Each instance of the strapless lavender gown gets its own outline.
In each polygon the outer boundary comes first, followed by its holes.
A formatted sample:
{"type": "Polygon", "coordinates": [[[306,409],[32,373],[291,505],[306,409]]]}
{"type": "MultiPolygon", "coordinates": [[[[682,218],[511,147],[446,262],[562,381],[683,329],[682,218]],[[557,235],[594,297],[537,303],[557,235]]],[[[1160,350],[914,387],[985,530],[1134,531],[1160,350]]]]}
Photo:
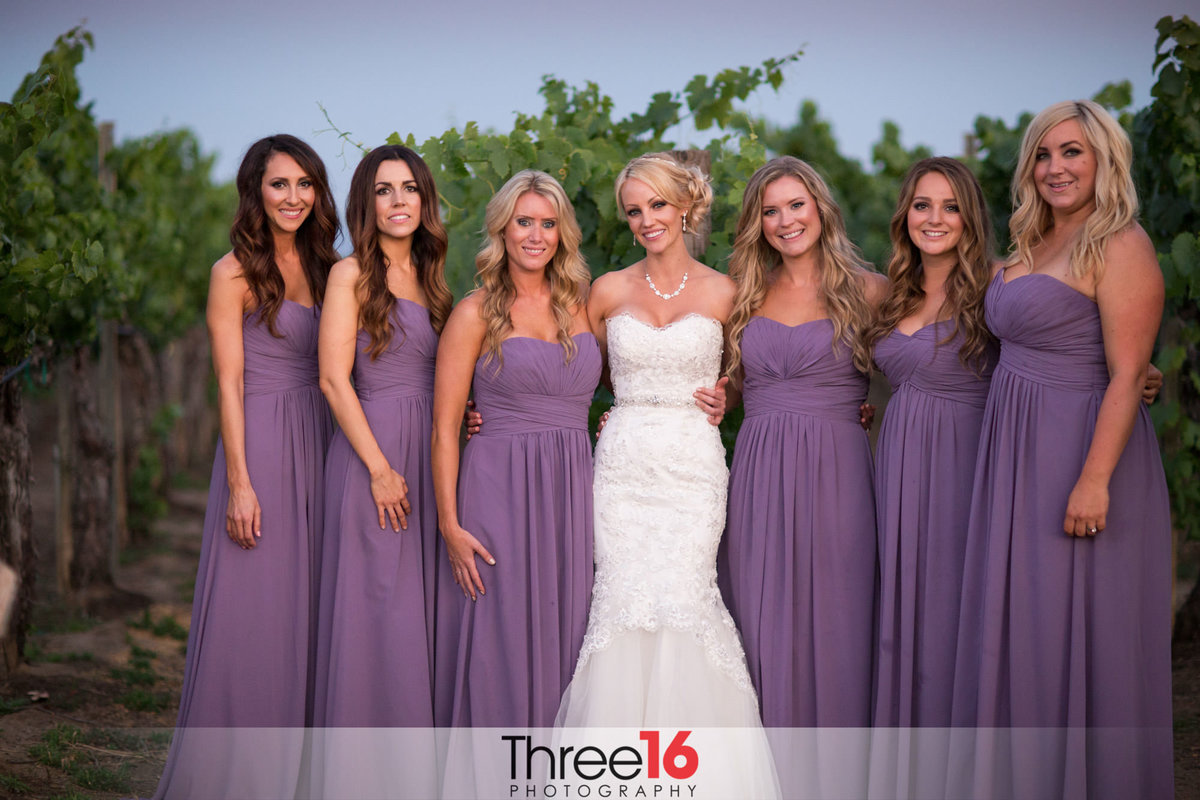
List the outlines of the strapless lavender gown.
{"type": "Polygon", "coordinates": [[[957,635],[968,518],[981,423],[996,351],[989,351],[979,374],[960,361],[961,334],[942,342],[954,329],[953,321],[929,324],[909,336],[894,330],[877,342],[873,358],[892,384],[893,392],[884,413],[877,444],[875,481],[880,568],[877,658],[873,725],[887,727],[949,726],[955,656],[952,643],[957,635]]]}
{"type": "Polygon", "coordinates": [[[849,346],[832,349],[833,324],[826,318],[793,327],[762,317],[753,317],[743,332],[745,420],[739,432],[731,471],[728,523],[718,564],[723,593],[743,639],[752,681],[759,693],[763,722],[767,727],[868,726],[870,719],[876,538],[869,440],[857,421],[868,387],[867,378],[853,367],[849,346]]]}
{"type": "Polygon", "coordinates": [[[319,311],[285,300],[275,321],[281,339],[272,335],[256,314],[248,315],[243,327],[246,466],[261,509],[261,537],[253,550],[244,551],[228,537],[224,526],[229,493],[223,442],[217,442],[195,591],[178,725],[156,798],[266,797],[292,796],[299,777],[302,733],[312,714],[306,710],[311,690],[317,571],[323,513],[323,467],[333,422],[318,386],[317,343],[319,311]]]}
{"type": "Polygon", "coordinates": [[[503,341],[503,364],[477,362],[473,381],[474,400],[485,424],[468,443],[462,458],[458,488],[460,521],[497,559],[494,567],[477,560],[486,592],[475,603],[465,599],[444,568],[441,599],[459,609],[457,630],[439,637],[439,660],[449,647],[455,651],[453,663],[439,663],[439,671],[453,676],[452,725],[489,727],[552,726],[563,690],[571,678],[585,631],[592,584],[592,463],[587,413],[600,376],[601,358],[595,337],[589,333],[575,335],[576,355],[566,364],[560,343],[516,336],[503,341]]]}
{"type": "Polygon", "coordinates": [[[433,726],[433,659],[438,528],[430,462],[430,443],[434,363],[438,339],[423,305],[397,298],[390,313],[395,332],[390,348],[373,361],[366,351],[371,341],[366,331],[359,331],[353,375],[355,389],[372,433],[390,464],[406,480],[411,508],[407,530],[380,529],[368,471],[341,430],[334,435],[327,458],[325,479],[326,507],[314,717],[314,726],[388,727],[433,726]]]}
{"type": "Polygon", "coordinates": [[[952,714],[954,725],[1004,729],[977,733],[964,784],[950,790],[966,789],[981,797],[1170,798],[1173,782],[1170,635],[1171,594],[1170,515],[1161,457],[1147,409],[1139,405],[1130,437],[1110,480],[1107,528],[1093,538],[1067,537],[1062,529],[1067,500],[1087,456],[1108,377],[1098,308],[1090,299],[1049,275],[1033,274],[1004,282],[1001,272],[987,294],[987,322],[1002,344],[985,410],[968,533],[952,714]]]}

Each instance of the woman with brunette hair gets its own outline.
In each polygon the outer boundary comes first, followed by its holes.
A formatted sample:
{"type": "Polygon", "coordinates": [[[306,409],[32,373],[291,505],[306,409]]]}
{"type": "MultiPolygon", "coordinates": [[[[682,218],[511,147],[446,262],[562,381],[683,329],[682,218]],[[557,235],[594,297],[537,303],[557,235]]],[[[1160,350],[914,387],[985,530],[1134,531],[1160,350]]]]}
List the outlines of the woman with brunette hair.
{"type": "Polygon", "coordinates": [[[1162,311],[1164,287],[1151,242],[1136,221],[1137,199],[1130,171],[1132,147],[1124,131],[1102,107],[1090,101],[1056,103],[1035,117],[1025,132],[1013,184],[1012,255],[992,279],[986,298],[987,321],[1002,346],[986,403],[967,538],[962,610],[959,618],[952,723],[977,728],[973,782],[949,788],[982,796],[1105,798],[1172,796],[1170,653],[1170,514],[1161,460],[1150,417],[1139,400],[1162,311]]]}
{"type": "Polygon", "coordinates": [[[873,724],[883,727],[949,726],[955,655],[947,643],[957,635],[968,517],[982,415],[997,349],[984,320],[984,296],[992,270],[992,233],[983,192],[970,170],[955,159],[939,157],[916,162],[904,179],[890,227],[892,254],[888,269],[890,286],[875,323],[863,334],[877,364],[893,385],[877,444],[875,481],[881,578],[873,724]]]}
{"type": "Polygon", "coordinates": [[[592,463],[587,427],[589,405],[600,376],[600,354],[588,324],[585,307],[589,275],[580,251],[581,233],[572,207],[560,184],[543,172],[527,170],[515,174],[487,204],[484,243],[476,258],[478,289],[462,300],[449,317],[438,348],[433,417],[433,474],[440,527],[448,556],[438,618],[456,623],[439,624],[439,673],[453,676],[451,722],[453,726],[550,727],[583,639],[592,579],[592,463]],[[475,406],[487,422],[459,457],[459,434],[467,398],[473,389],[475,406]]]}
{"type": "Polygon", "coordinates": [[[237,175],[239,203],[230,237],[234,249],[213,266],[207,312],[218,389],[221,434],[214,463],[193,604],[178,727],[156,797],[168,798],[234,796],[259,797],[292,796],[299,777],[302,729],[311,722],[310,694],[315,610],[316,554],[321,546],[323,460],[333,425],[318,386],[317,331],[328,271],[336,257],[337,218],[324,167],[309,145],[290,135],[274,135],[256,142],[248,149],[237,175]]]}
{"type": "Polygon", "coordinates": [[[769,727],[866,726],[870,720],[873,602],[876,571],[870,445],[859,421],[868,386],[869,353],[860,337],[885,289],[885,280],[868,269],[847,237],[842,216],[826,184],[809,164],[788,155],[768,162],[753,175],[746,189],[729,271],[738,287],[729,324],[731,407],[740,389],[746,408],[732,463],[729,520],[719,565],[723,590],[743,638],[752,679],[759,693],[764,724],[769,727]]]}
{"type": "Polygon", "coordinates": [[[433,381],[438,336],[453,302],[444,275],[447,240],[431,170],[413,150],[395,144],[376,148],[364,157],[353,174],[347,202],[347,225],[355,254],[333,265],[320,325],[320,384],[339,427],[327,455],[325,482],[326,508],[314,714],[315,727],[432,727],[435,723],[433,700],[433,643],[435,619],[437,520],[430,463],[433,381]]]}

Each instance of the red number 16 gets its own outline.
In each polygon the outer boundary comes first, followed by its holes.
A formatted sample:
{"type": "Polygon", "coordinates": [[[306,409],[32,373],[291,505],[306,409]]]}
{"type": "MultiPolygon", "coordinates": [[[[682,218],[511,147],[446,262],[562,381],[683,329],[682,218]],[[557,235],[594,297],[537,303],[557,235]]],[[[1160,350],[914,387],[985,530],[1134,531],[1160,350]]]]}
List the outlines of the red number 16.
{"type": "MultiPolygon", "coordinates": [[[[678,731],[662,755],[661,763],[668,776],[674,779],[681,780],[693,777],[698,767],[699,757],[697,751],[685,742],[691,731],[678,731]],[[681,758],[683,763],[679,764],[681,758]]],[[[647,776],[652,779],[659,779],[659,731],[640,731],[639,738],[648,743],[647,776]]]]}

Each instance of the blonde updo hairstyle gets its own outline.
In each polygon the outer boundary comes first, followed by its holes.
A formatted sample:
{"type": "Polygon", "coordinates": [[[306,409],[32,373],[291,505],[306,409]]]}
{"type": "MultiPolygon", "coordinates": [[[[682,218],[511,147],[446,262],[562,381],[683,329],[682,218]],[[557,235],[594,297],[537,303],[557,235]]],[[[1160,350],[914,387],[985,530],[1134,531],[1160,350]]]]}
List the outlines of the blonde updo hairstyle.
{"type": "Polygon", "coordinates": [[[698,167],[680,163],[668,153],[649,153],[638,157],[629,162],[619,174],[614,187],[618,211],[622,219],[626,218],[621,192],[626,182],[631,179],[642,181],[667,203],[680,209],[684,212],[689,230],[697,230],[711,209],[713,193],[708,179],[698,167]]]}
{"type": "Polygon", "coordinates": [[[581,251],[582,234],[572,205],[560,184],[547,173],[528,169],[517,173],[505,183],[489,202],[485,212],[484,241],[476,257],[476,285],[483,294],[481,314],[486,322],[484,342],[485,364],[496,358],[498,370],[503,362],[501,343],[512,331],[511,307],[516,297],[516,290],[509,271],[504,231],[514,214],[516,204],[522,195],[531,192],[546,198],[554,209],[559,240],[557,249],[546,268],[546,276],[550,284],[552,310],[557,326],[557,340],[563,347],[564,361],[569,362],[576,354],[576,346],[571,336],[574,314],[586,301],[590,275],[581,251]]]}
{"type": "Polygon", "coordinates": [[[1077,279],[1102,268],[1104,251],[1109,239],[1134,223],[1138,210],[1138,200],[1131,172],[1132,148],[1128,136],[1117,121],[1100,105],[1090,100],[1059,102],[1040,112],[1027,127],[1022,140],[1019,159],[1012,186],[1012,198],[1015,210],[1009,222],[1013,243],[1007,264],[1023,263],[1032,267],[1031,251],[1053,225],[1052,210],[1038,192],[1034,176],[1038,148],[1048,132],[1062,122],[1075,119],[1096,156],[1095,209],[1086,221],[1083,230],[1070,255],[1070,272],[1077,279]]]}
{"type": "Polygon", "coordinates": [[[843,215],[828,186],[812,166],[794,156],[782,156],[768,162],[754,173],[745,188],[728,274],[738,285],[729,322],[729,358],[726,374],[736,381],[741,359],[741,340],[745,327],[766,299],[770,273],[782,264],[782,255],[767,241],[762,228],[763,198],[768,185],[781,178],[794,177],[804,184],[816,205],[821,225],[821,235],[816,245],[819,267],[819,295],[834,328],[833,345],[835,352],[844,344],[851,347],[854,366],[862,372],[869,372],[871,363],[870,352],[861,335],[871,321],[873,313],[865,291],[865,273],[870,271],[857,248],[847,236],[843,215]]]}

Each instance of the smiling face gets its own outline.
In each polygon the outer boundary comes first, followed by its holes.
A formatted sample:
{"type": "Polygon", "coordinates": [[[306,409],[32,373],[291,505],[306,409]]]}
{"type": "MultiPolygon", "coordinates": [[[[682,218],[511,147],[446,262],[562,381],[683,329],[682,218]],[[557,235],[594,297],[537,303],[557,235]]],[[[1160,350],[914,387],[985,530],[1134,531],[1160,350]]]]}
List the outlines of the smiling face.
{"type": "Polygon", "coordinates": [[[920,177],[916,185],[914,195],[907,212],[907,231],[912,242],[924,255],[933,257],[955,253],[964,230],[964,223],[959,204],[949,180],[940,172],[930,171],[920,177]]]}
{"type": "Polygon", "coordinates": [[[533,191],[527,191],[518,198],[512,215],[502,232],[509,268],[527,271],[540,271],[545,269],[557,251],[559,242],[558,221],[554,206],[547,198],[533,191]]]}
{"type": "Polygon", "coordinates": [[[621,188],[621,204],[631,231],[648,253],[663,253],[681,239],[683,223],[683,210],[670,204],[646,183],[635,178],[629,178],[621,188]]]}
{"type": "Polygon", "coordinates": [[[261,194],[264,212],[272,232],[294,234],[308,217],[315,201],[315,190],[313,180],[292,157],[276,151],[268,160],[262,177],[261,194]]]}
{"type": "Polygon", "coordinates": [[[404,160],[387,160],[381,162],[377,168],[373,190],[375,201],[376,223],[380,236],[399,239],[411,237],[420,226],[421,210],[421,198],[416,180],[409,165],[404,160]]]}
{"type": "Polygon", "coordinates": [[[1095,150],[1089,143],[1078,121],[1074,119],[1068,119],[1052,127],[1042,139],[1036,150],[1033,177],[1038,193],[1056,214],[1068,214],[1083,210],[1088,214],[1095,203],[1095,189],[1097,162],[1095,150]]]}
{"type": "Polygon", "coordinates": [[[764,189],[762,200],[761,222],[764,241],[786,258],[796,258],[806,254],[820,241],[822,227],[816,202],[805,183],[794,176],[788,175],[770,182],[764,189]]]}

